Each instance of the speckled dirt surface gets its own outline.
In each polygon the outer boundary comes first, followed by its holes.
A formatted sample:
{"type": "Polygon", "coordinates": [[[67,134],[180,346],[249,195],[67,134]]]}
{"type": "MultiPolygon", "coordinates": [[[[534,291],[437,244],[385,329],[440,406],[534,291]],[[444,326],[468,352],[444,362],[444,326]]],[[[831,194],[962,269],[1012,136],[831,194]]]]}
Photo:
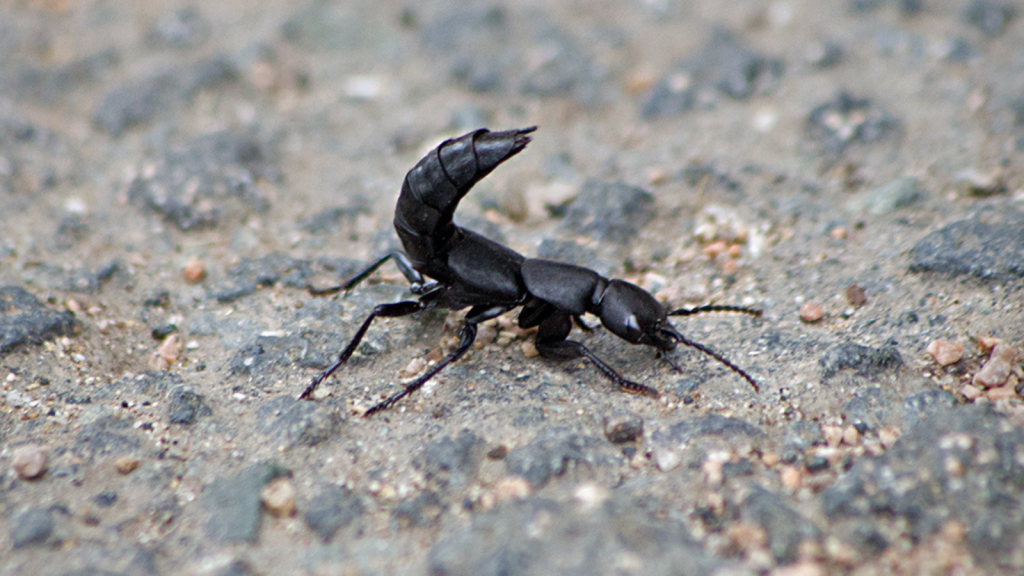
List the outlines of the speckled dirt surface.
{"type": "Polygon", "coordinates": [[[1018,384],[1024,345],[1024,25],[1016,2],[883,1],[702,3],[682,1],[463,3],[447,2],[178,3],[39,0],[5,3],[0,16],[0,574],[604,574],[1018,572],[1024,568],[1024,418],[1018,384]],[[586,363],[537,359],[512,314],[484,328],[477,347],[412,397],[372,419],[358,414],[402,385],[412,361],[431,362],[453,346],[460,314],[436,312],[376,322],[351,362],[325,385],[317,402],[297,402],[298,393],[336,356],[374,305],[410,297],[402,276],[389,264],[349,294],[313,298],[304,288],[335,283],[398,243],[390,223],[404,173],[440,141],[479,127],[539,127],[530,146],[478,185],[462,204],[456,220],[525,254],[567,260],[637,283],[671,305],[732,304],[763,308],[762,318],[714,314],[674,320],[677,328],[751,372],[761,391],[693,349],[672,353],[684,373],[601,329],[573,335],[627,376],[663,392],[659,400],[624,394],[586,363]],[[633,233],[607,233],[636,216],[571,200],[601,182],[649,191],[654,218],[633,233]],[[926,349],[935,339],[963,344],[961,357],[943,368],[926,349]],[[1007,378],[975,380],[996,342],[1007,378]]]}

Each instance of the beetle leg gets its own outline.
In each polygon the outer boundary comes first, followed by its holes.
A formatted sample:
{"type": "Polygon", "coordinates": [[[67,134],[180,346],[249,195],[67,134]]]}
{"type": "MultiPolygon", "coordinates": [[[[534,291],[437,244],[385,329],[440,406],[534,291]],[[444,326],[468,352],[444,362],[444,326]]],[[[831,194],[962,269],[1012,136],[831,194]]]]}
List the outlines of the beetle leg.
{"type": "Polygon", "coordinates": [[[450,364],[458,360],[467,352],[474,342],[477,332],[477,324],[498,316],[509,310],[511,306],[473,306],[465,317],[465,323],[460,333],[459,346],[425,373],[406,385],[404,389],[372,407],[363,415],[368,417],[376,413],[387,409],[403,398],[416,391],[434,376],[450,364]]]}
{"type": "Polygon", "coordinates": [[[319,385],[333,373],[347,362],[364,336],[374,319],[378,317],[399,317],[409,315],[422,310],[430,305],[422,301],[405,301],[396,303],[384,304],[376,306],[373,311],[366,319],[348,345],[340,354],[337,361],[329,368],[317,376],[307,387],[298,398],[307,400],[311,398],[313,393],[319,385]]]}
{"type": "Polygon", "coordinates": [[[572,316],[564,311],[556,311],[542,321],[535,339],[535,345],[538,351],[543,357],[556,360],[569,360],[581,358],[585,358],[595,365],[602,374],[625,391],[657,397],[659,393],[653,388],[625,379],[609,365],[595,355],[585,346],[579,342],[566,339],[572,328],[572,316]]]}
{"type": "Polygon", "coordinates": [[[407,256],[403,252],[396,250],[384,255],[341,284],[324,288],[306,287],[310,295],[319,296],[328,295],[350,290],[363,281],[390,259],[394,260],[396,265],[412,286],[411,291],[415,294],[420,294],[428,291],[425,287],[425,278],[413,268],[407,256]]]}

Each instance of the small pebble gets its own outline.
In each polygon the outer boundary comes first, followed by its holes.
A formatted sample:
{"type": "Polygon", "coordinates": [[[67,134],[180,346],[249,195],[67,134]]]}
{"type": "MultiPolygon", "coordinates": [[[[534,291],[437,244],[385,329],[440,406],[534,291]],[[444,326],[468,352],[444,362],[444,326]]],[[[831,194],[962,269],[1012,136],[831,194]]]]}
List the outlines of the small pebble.
{"type": "Polygon", "coordinates": [[[643,434],[643,419],[637,414],[626,412],[620,412],[604,416],[603,421],[603,425],[605,437],[610,441],[614,443],[622,443],[634,441],[643,434]]]}
{"type": "Polygon", "coordinates": [[[960,392],[965,398],[971,401],[975,400],[982,395],[983,391],[975,386],[969,384],[965,384],[965,385],[961,387],[960,392]]]}
{"type": "Polygon", "coordinates": [[[609,499],[611,495],[608,489],[593,482],[587,482],[577,486],[573,492],[574,499],[578,502],[584,510],[594,510],[603,504],[609,499]]]}
{"type": "Polygon", "coordinates": [[[890,448],[900,437],[900,431],[893,427],[884,427],[879,432],[879,439],[886,449],[890,448]]]}
{"type": "Polygon", "coordinates": [[[856,446],[859,444],[859,440],[860,434],[856,427],[857,426],[849,425],[844,429],[843,434],[843,442],[850,446],[856,446]]]}
{"type": "Polygon", "coordinates": [[[539,352],[536,348],[535,344],[531,339],[522,343],[521,348],[525,358],[533,358],[539,356],[539,352]]]}
{"type": "Polygon", "coordinates": [[[139,460],[135,458],[126,456],[117,457],[114,464],[116,469],[120,474],[125,475],[129,474],[138,468],[139,464],[139,460]]]}
{"type": "Polygon", "coordinates": [[[997,402],[1001,400],[1007,400],[1015,398],[1018,396],[1016,390],[1016,378],[1010,378],[1007,384],[994,388],[989,389],[985,394],[989,401],[993,402],[997,402]]]}
{"type": "Polygon", "coordinates": [[[421,358],[413,358],[407,365],[403,370],[403,372],[406,376],[411,377],[419,374],[424,368],[426,364],[421,358]]]}
{"type": "Polygon", "coordinates": [[[190,284],[197,284],[203,281],[206,277],[206,270],[204,261],[200,259],[194,259],[187,262],[186,263],[183,269],[183,275],[186,282],[190,284]]]}
{"type": "Polygon", "coordinates": [[[818,321],[824,317],[824,312],[820,305],[814,302],[806,302],[800,307],[799,312],[801,320],[808,323],[813,323],[818,321]]]}
{"type": "Polygon", "coordinates": [[[158,370],[164,370],[168,369],[178,360],[183,346],[180,339],[177,334],[170,334],[160,345],[154,354],[150,359],[149,365],[151,369],[158,370]]]}
{"type": "Polygon", "coordinates": [[[959,342],[939,339],[937,339],[928,344],[926,350],[935,360],[940,366],[947,366],[956,363],[961,359],[964,348],[963,344],[959,342]]]}
{"type": "Polygon", "coordinates": [[[848,233],[845,227],[838,226],[830,229],[830,235],[833,239],[840,240],[846,240],[848,233]]]}
{"type": "Polygon", "coordinates": [[[998,387],[1006,383],[1012,372],[1020,370],[1019,366],[1015,366],[1017,355],[1016,349],[1006,343],[999,343],[994,347],[988,360],[974,377],[973,384],[982,388],[991,388],[998,387]]]}
{"type": "Polygon", "coordinates": [[[854,306],[859,307],[863,305],[867,302],[867,298],[863,289],[858,284],[851,284],[846,290],[846,297],[849,303],[854,306]]]}
{"type": "Polygon", "coordinates": [[[530,495],[531,487],[527,480],[519,476],[509,476],[501,479],[496,483],[493,492],[495,498],[497,502],[501,502],[522,499],[530,495]]]}
{"type": "Polygon", "coordinates": [[[294,487],[290,481],[286,478],[278,478],[265,485],[261,491],[260,498],[264,509],[273,516],[280,518],[293,516],[296,511],[296,504],[295,500],[296,492],[294,487]]]}
{"type": "Polygon", "coordinates": [[[739,263],[735,260],[731,259],[722,263],[721,267],[723,272],[730,275],[736,273],[739,268],[739,263]]]}
{"type": "Polygon", "coordinates": [[[796,467],[790,466],[784,466],[780,472],[780,479],[783,487],[791,491],[798,489],[801,485],[802,481],[802,474],[796,467]]]}
{"type": "Polygon", "coordinates": [[[823,564],[813,561],[803,561],[798,563],[787,566],[777,567],[771,572],[772,576],[825,576],[828,572],[823,564]]]}
{"type": "Polygon", "coordinates": [[[720,254],[727,250],[727,244],[723,241],[718,241],[707,245],[703,249],[703,254],[710,259],[714,259],[720,254]]]}
{"type": "Polygon", "coordinates": [[[823,435],[827,444],[833,448],[837,448],[843,440],[843,431],[840,426],[830,425],[825,425],[821,427],[823,435]]]}
{"type": "Polygon", "coordinates": [[[47,465],[47,453],[46,449],[34,444],[25,444],[14,449],[11,462],[12,468],[20,479],[25,480],[38,478],[45,472],[47,465]]]}

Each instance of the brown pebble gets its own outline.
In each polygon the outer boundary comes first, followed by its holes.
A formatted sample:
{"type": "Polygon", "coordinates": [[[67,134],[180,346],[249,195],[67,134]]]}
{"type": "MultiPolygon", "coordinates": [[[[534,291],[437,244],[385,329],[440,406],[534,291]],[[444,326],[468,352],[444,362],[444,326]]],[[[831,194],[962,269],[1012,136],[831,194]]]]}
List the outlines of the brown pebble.
{"type": "Polygon", "coordinates": [[[168,369],[178,360],[183,346],[177,334],[170,334],[160,345],[150,359],[149,367],[154,370],[164,370],[168,369]]]}
{"type": "Polygon", "coordinates": [[[727,244],[723,241],[718,241],[707,245],[703,249],[703,254],[711,259],[717,258],[716,257],[727,250],[727,244]]]}
{"type": "Polygon", "coordinates": [[[985,353],[991,353],[994,348],[999,344],[1003,343],[1003,340],[1001,338],[991,337],[982,337],[977,339],[979,345],[985,353]]]}
{"type": "Polygon", "coordinates": [[[992,388],[1001,386],[1008,380],[1015,367],[1017,352],[1012,346],[1004,343],[999,343],[993,349],[990,357],[974,377],[973,384],[982,388],[992,388]]]}
{"type": "Polygon", "coordinates": [[[892,427],[883,427],[879,432],[879,439],[886,449],[890,448],[900,437],[900,433],[899,429],[892,427]]]}
{"type": "Polygon", "coordinates": [[[846,290],[846,297],[849,303],[854,306],[859,307],[863,305],[867,302],[867,298],[863,288],[856,284],[851,284],[846,290]]]}
{"type": "Polygon", "coordinates": [[[964,348],[963,343],[947,340],[937,339],[928,344],[926,350],[935,360],[941,366],[947,366],[956,363],[961,359],[964,348]]]}
{"type": "Polygon", "coordinates": [[[186,282],[190,284],[197,284],[203,281],[206,277],[206,270],[204,261],[200,259],[194,259],[187,262],[186,263],[183,269],[183,275],[186,282]]]}
{"type": "Polygon", "coordinates": [[[425,363],[422,359],[418,358],[413,358],[407,365],[403,370],[403,372],[406,376],[411,377],[416,375],[420,373],[425,367],[425,363]]]}
{"type": "Polygon", "coordinates": [[[793,491],[800,487],[802,480],[802,474],[796,467],[790,466],[784,466],[780,472],[780,477],[782,485],[787,489],[793,491]]]}
{"type": "Polygon", "coordinates": [[[832,448],[838,447],[842,441],[843,437],[843,431],[840,426],[830,425],[821,426],[822,433],[827,444],[832,448]]]}
{"type": "Polygon", "coordinates": [[[971,401],[975,400],[982,395],[983,391],[979,388],[969,384],[964,384],[960,389],[960,393],[967,399],[971,401]]]}
{"type": "Polygon", "coordinates": [[[293,516],[296,511],[296,505],[295,500],[296,492],[294,487],[290,481],[286,478],[278,478],[265,485],[261,491],[261,502],[265,510],[272,515],[279,518],[293,516]]]}
{"type": "Polygon", "coordinates": [[[732,258],[738,258],[741,254],[742,247],[738,244],[733,244],[728,247],[727,254],[732,258]]]}
{"type": "Polygon", "coordinates": [[[642,418],[637,414],[623,411],[605,415],[603,418],[603,426],[605,437],[610,441],[614,443],[622,443],[636,441],[643,433],[644,423],[642,418]]]}
{"type": "Polygon", "coordinates": [[[135,458],[126,456],[117,457],[114,464],[116,469],[120,474],[125,475],[129,474],[138,468],[139,464],[139,460],[135,458]]]}
{"type": "Polygon", "coordinates": [[[736,273],[739,268],[739,263],[735,260],[731,259],[725,261],[721,266],[723,272],[730,275],[736,273]]]}
{"type": "Polygon", "coordinates": [[[530,341],[526,341],[521,345],[521,349],[523,353],[525,358],[533,358],[539,356],[539,352],[536,347],[533,341],[531,339],[530,341]]]}
{"type": "Polygon", "coordinates": [[[856,427],[852,425],[848,425],[843,432],[843,442],[850,446],[857,446],[859,443],[860,434],[856,427]]]}
{"type": "Polygon", "coordinates": [[[14,449],[11,461],[11,467],[22,480],[34,479],[39,477],[45,472],[47,465],[47,450],[35,444],[25,444],[14,449]]]}
{"type": "Polygon", "coordinates": [[[1001,400],[1006,400],[1015,398],[1018,396],[1016,392],[1016,378],[1011,377],[1008,383],[1002,386],[987,390],[985,395],[988,400],[992,402],[997,402],[1001,400]]]}
{"type": "Polygon", "coordinates": [[[527,480],[518,476],[508,476],[498,481],[495,485],[493,492],[495,498],[497,502],[501,502],[521,499],[530,495],[531,487],[527,480]]]}
{"type": "Polygon", "coordinates": [[[808,323],[814,323],[824,317],[824,312],[820,305],[814,302],[806,302],[800,307],[799,312],[801,320],[808,323]]]}
{"type": "Polygon", "coordinates": [[[830,236],[837,240],[843,240],[847,238],[847,229],[844,227],[835,227],[830,230],[830,236]]]}

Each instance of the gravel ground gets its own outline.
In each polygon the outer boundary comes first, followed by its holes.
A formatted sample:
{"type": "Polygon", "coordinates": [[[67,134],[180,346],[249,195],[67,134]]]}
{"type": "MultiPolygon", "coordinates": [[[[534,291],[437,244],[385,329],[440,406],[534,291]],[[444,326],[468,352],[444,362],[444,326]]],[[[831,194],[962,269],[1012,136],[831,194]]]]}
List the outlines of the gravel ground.
{"type": "Polygon", "coordinates": [[[474,2],[432,1],[137,3],[25,0],[0,10],[0,574],[631,574],[1020,573],[1024,568],[1024,429],[1022,354],[1024,346],[1024,27],[1021,4],[996,0],[875,0],[700,3],[680,0],[474,2]],[[672,306],[718,303],[761,307],[763,317],[713,313],[675,320],[677,328],[746,369],[760,384],[759,394],[727,368],[692,349],[671,354],[683,372],[600,329],[574,335],[625,375],[663,392],[659,399],[624,394],[586,363],[543,361],[510,314],[484,326],[475,349],[406,401],[369,419],[360,414],[453,347],[460,314],[437,311],[376,322],[350,363],[309,403],[295,398],[333,360],[374,305],[410,297],[403,277],[389,264],[350,293],[315,298],[306,289],[340,281],[397,243],[390,221],[404,174],[439,141],[482,126],[505,129],[539,125],[531,146],[479,184],[461,205],[457,221],[526,254],[573,262],[638,283],[672,306]]]}

